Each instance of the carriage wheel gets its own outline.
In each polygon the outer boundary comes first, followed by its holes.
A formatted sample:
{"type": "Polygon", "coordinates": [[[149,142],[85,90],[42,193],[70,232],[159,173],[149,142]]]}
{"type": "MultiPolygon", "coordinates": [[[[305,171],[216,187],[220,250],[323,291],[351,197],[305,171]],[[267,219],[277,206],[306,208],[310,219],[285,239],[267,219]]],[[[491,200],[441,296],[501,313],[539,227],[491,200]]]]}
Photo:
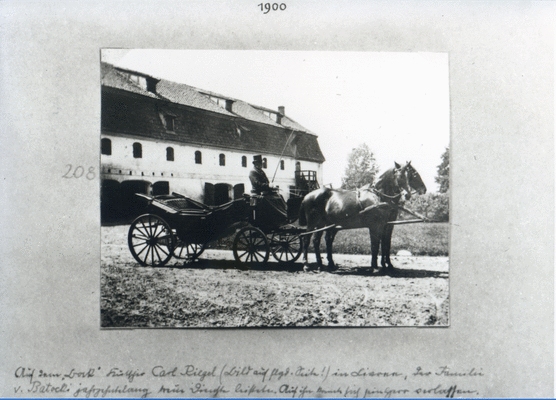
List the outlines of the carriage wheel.
{"type": "Polygon", "coordinates": [[[205,248],[204,244],[189,243],[179,240],[175,246],[173,251],[173,255],[177,258],[181,259],[185,259],[187,261],[193,261],[199,257],[203,252],[205,248]]]}
{"type": "Polygon", "coordinates": [[[155,215],[148,214],[137,217],[131,224],[128,235],[128,246],[134,258],[143,266],[160,267],[165,265],[172,257],[174,245],[174,237],[170,227],[166,221],[155,215]]]}
{"type": "Polygon", "coordinates": [[[246,264],[266,263],[269,258],[269,243],[267,237],[260,229],[253,227],[245,227],[240,230],[236,236],[233,243],[233,250],[235,261],[246,264]]]}
{"type": "Polygon", "coordinates": [[[302,252],[302,241],[300,236],[284,233],[274,233],[271,239],[271,250],[274,257],[278,262],[285,263],[292,263],[298,260],[302,252]]]}

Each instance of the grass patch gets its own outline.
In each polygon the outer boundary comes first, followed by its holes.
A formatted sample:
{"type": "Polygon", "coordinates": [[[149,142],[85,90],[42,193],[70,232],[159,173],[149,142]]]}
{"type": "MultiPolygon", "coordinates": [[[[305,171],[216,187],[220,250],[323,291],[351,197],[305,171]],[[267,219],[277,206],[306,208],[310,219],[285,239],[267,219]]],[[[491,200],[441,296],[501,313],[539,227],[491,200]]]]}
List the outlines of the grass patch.
{"type": "MultiPolygon", "coordinates": [[[[414,224],[401,225],[394,227],[392,238],[391,254],[395,254],[400,250],[408,250],[414,255],[441,256],[448,256],[449,252],[449,223],[418,223],[414,224]]],[[[356,229],[350,230],[340,231],[335,238],[333,250],[335,253],[346,254],[371,254],[370,239],[368,229],[356,229]]],[[[321,250],[325,251],[325,246],[321,242],[321,250]]]]}
{"type": "MultiPolygon", "coordinates": [[[[449,256],[449,223],[414,223],[416,224],[399,225],[394,227],[392,238],[391,253],[395,255],[399,250],[409,250],[413,255],[434,256],[449,256]]],[[[370,239],[368,229],[358,229],[346,230],[338,232],[333,245],[333,252],[340,254],[356,254],[371,255],[370,239]]],[[[210,248],[231,249],[233,242],[233,236],[210,244],[210,248]]],[[[321,241],[321,252],[326,253],[324,235],[321,241]]],[[[312,252],[313,247],[311,242],[310,251],[312,252]]]]}

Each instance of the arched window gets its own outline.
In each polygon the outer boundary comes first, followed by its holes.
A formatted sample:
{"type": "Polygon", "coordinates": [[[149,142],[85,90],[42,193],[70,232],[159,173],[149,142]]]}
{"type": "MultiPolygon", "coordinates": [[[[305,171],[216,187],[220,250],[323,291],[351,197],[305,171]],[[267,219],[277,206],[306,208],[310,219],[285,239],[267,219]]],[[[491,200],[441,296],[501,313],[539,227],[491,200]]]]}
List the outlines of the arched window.
{"type": "Polygon", "coordinates": [[[140,143],[136,142],[133,145],[133,157],[136,158],[142,158],[142,146],[140,143]]]}
{"type": "Polygon", "coordinates": [[[106,155],[111,155],[111,140],[106,138],[102,138],[104,139],[101,139],[101,154],[106,155]]]}
{"type": "Polygon", "coordinates": [[[166,150],[166,155],[167,161],[174,161],[174,149],[172,147],[168,147],[166,150]]]}
{"type": "Polygon", "coordinates": [[[225,154],[220,154],[219,157],[219,165],[221,166],[225,166],[225,154]]]}
{"type": "Polygon", "coordinates": [[[246,156],[242,156],[242,167],[247,167],[247,158],[246,156]]]}
{"type": "Polygon", "coordinates": [[[285,162],[286,161],[282,160],[280,162],[280,169],[283,170],[285,169],[285,162]]]}
{"type": "Polygon", "coordinates": [[[263,168],[265,168],[266,170],[267,166],[267,158],[263,158],[262,163],[263,168]]]}
{"type": "Polygon", "coordinates": [[[196,151],[195,154],[195,163],[198,164],[202,164],[202,153],[200,151],[196,151]]]}

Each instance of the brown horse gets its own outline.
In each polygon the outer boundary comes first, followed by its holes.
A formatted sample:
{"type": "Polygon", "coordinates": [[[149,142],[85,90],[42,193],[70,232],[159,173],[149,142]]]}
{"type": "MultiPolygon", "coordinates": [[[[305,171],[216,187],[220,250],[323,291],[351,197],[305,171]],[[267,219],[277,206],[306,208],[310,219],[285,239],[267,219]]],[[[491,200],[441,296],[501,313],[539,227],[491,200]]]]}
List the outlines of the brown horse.
{"type": "MultiPolygon", "coordinates": [[[[371,187],[367,185],[355,191],[336,190],[328,188],[322,188],[309,193],[304,199],[301,205],[299,222],[302,227],[306,225],[309,232],[327,227],[325,237],[329,270],[333,269],[332,246],[335,236],[339,229],[347,229],[368,228],[370,233],[372,256],[372,269],[377,268],[378,252],[382,242],[382,252],[381,265],[385,268],[393,268],[390,258],[390,249],[393,226],[387,222],[396,220],[398,213],[397,205],[403,196],[408,200],[411,196],[411,188],[421,194],[426,193],[426,188],[418,172],[408,163],[402,167],[396,162],[395,167],[383,173],[375,184],[371,187]]],[[[324,231],[315,232],[313,243],[318,266],[322,269],[322,261],[320,253],[320,241],[324,231]]],[[[304,271],[309,269],[307,258],[308,249],[312,234],[306,234],[303,241],[304,259],[304,271]]]]}

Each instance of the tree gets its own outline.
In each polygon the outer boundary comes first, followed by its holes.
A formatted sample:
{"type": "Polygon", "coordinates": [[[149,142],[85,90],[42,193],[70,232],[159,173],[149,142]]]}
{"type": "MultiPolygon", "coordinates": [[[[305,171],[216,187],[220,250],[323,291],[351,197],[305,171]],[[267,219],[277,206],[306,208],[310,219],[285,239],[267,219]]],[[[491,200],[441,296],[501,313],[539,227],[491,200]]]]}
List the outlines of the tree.
{"type": "MultiPolygon", "coordinates": [[[[440,222],[449,222],[449,193],[427,193],[423,195],[412,196],[410,201],[405,203],[404,207],[417,213],[433,221],[440,222]]],[[[411,219],[415,217],[405,213],[401,213],[401,219],[411,219]]]]}
{"type": "Polygon", "coordinates": [[[354,190],[367,184],[372,184],[379,169],[373,154],[367,145],[364,142],[352,150],[348,157],[348,163],[342,181],[342,189],[354,190]]]}
{"type": "Polygon", "coordinates": [[[441,157],[441,164],[437,168],[437,175],[435,178],[435,182],[439,184],[439,192],[444,193],[448,192],[449,188],[449,147],[447,147],[445,151],[441,157]]]}

